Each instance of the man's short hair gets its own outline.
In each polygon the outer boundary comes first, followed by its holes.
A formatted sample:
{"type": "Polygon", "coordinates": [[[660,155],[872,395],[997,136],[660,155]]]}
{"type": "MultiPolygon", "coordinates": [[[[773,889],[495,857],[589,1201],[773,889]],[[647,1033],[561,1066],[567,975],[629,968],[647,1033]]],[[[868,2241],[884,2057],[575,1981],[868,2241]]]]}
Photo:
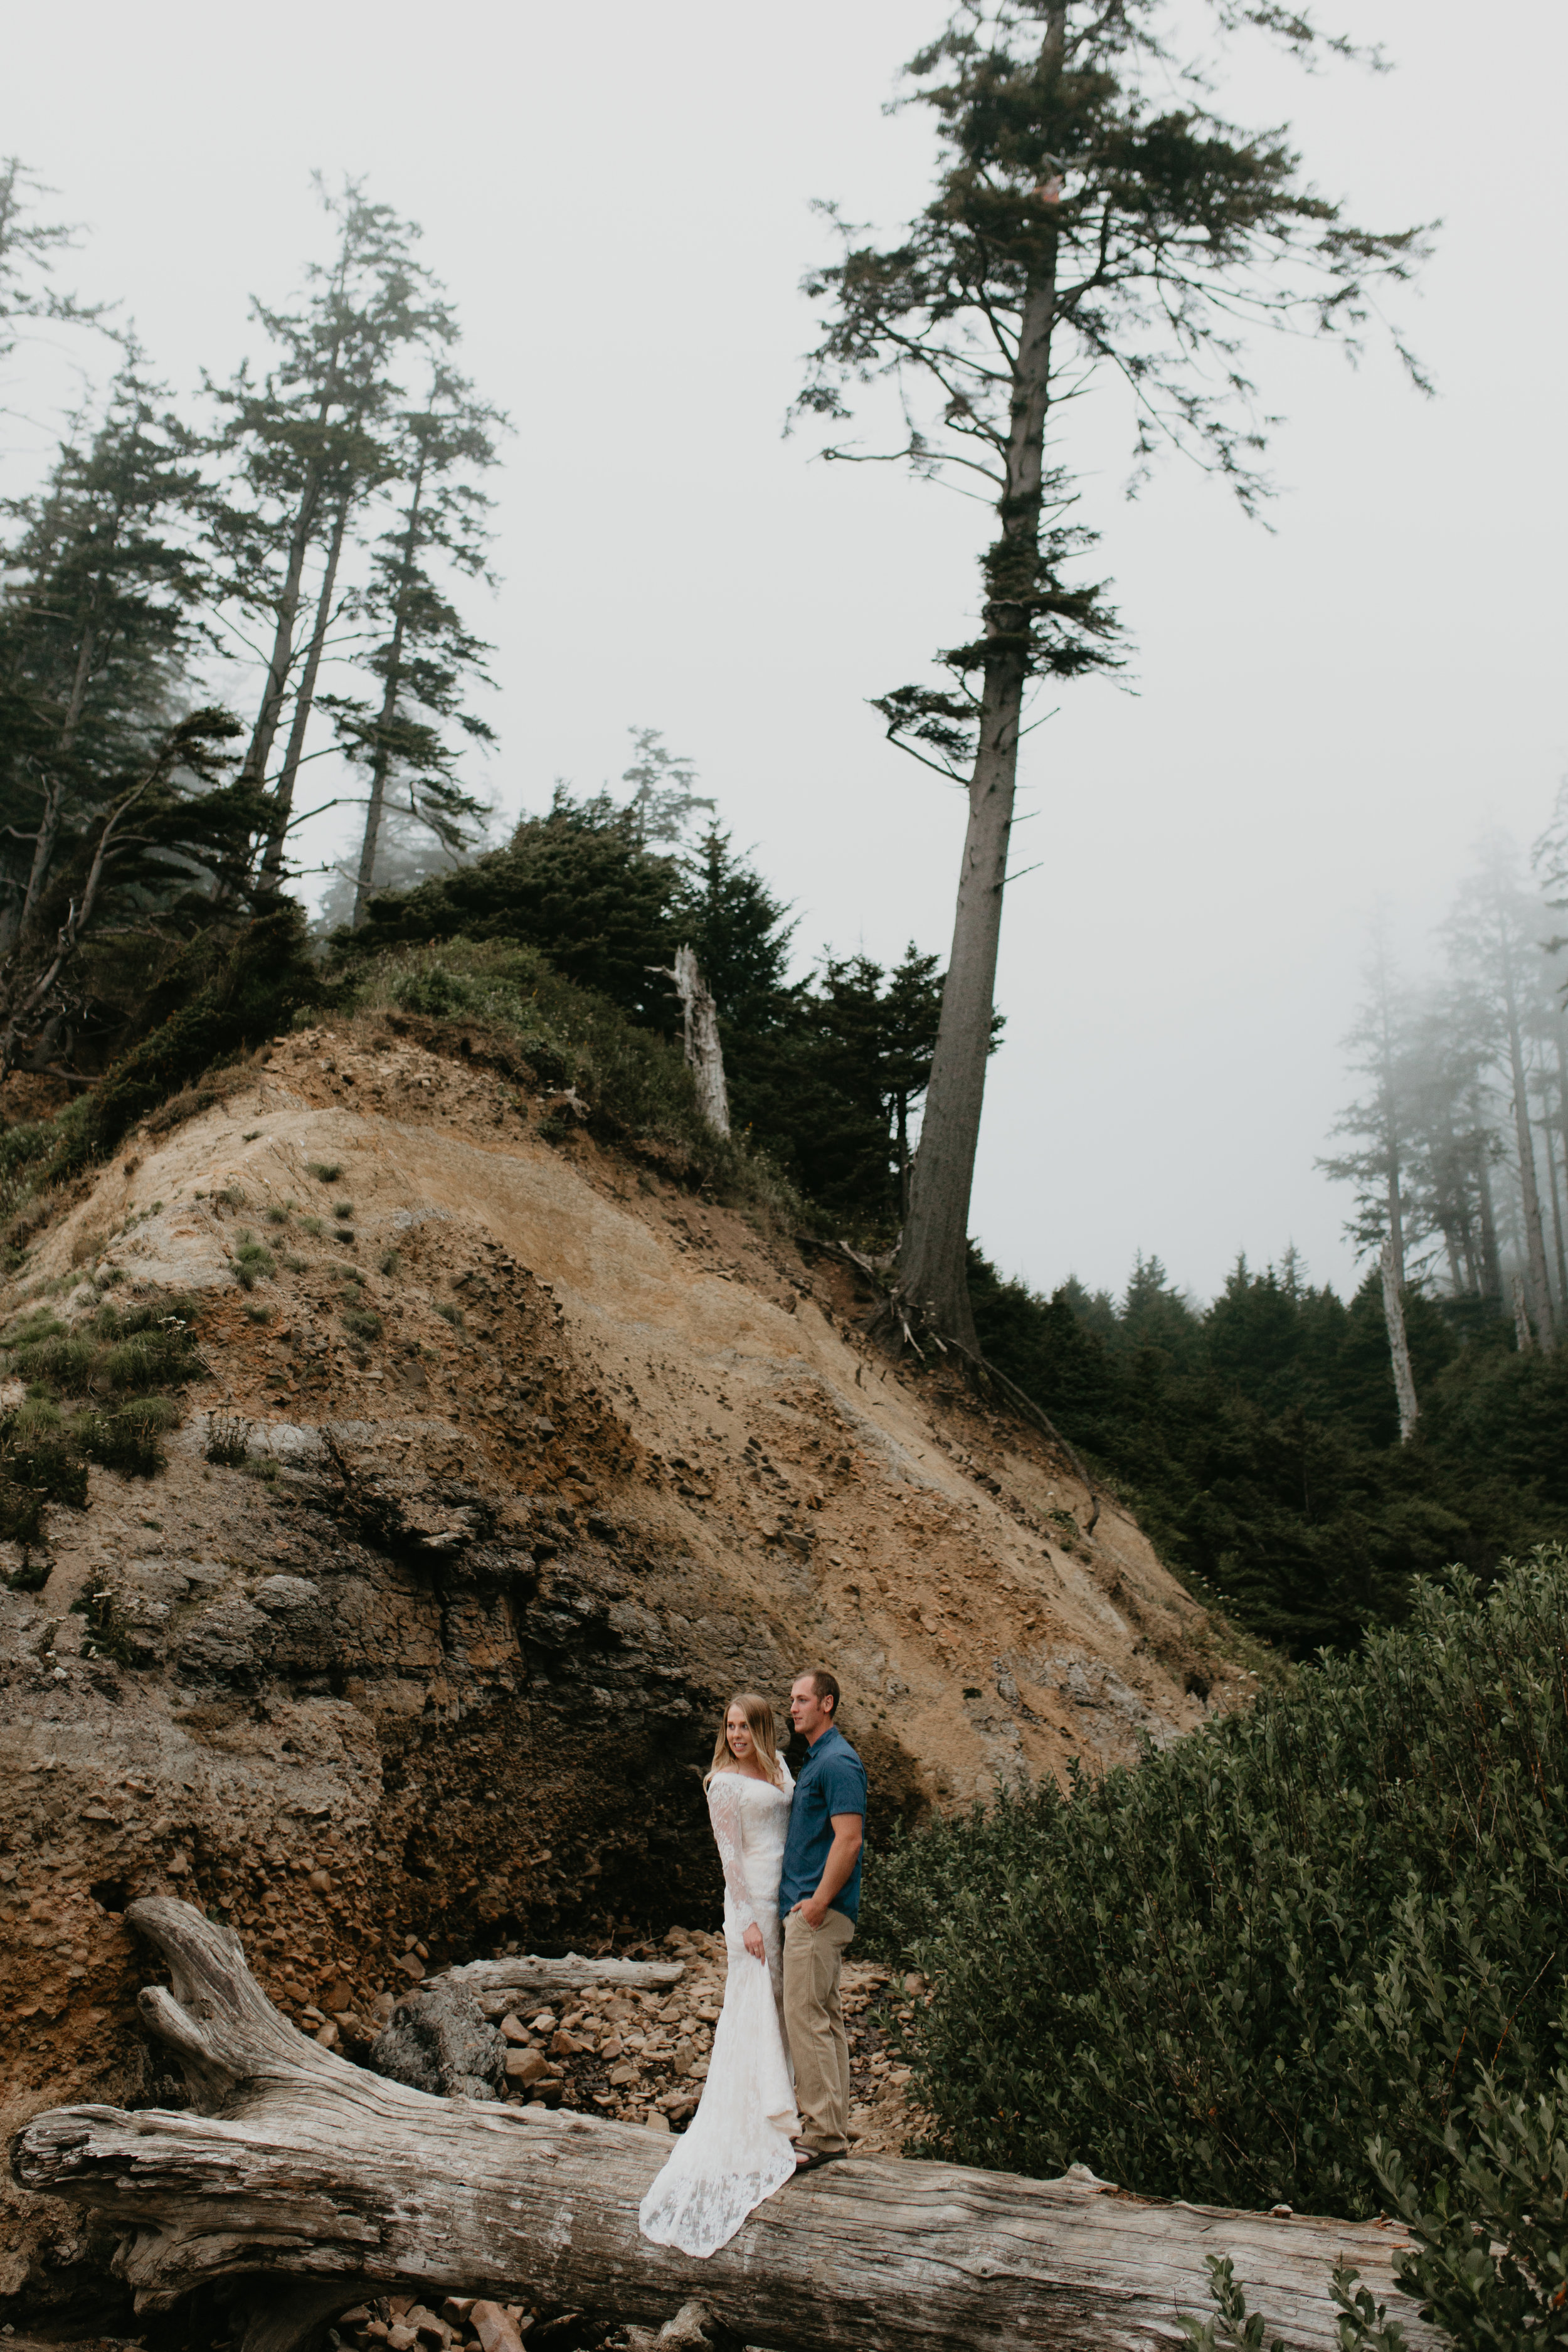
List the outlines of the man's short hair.
{"type": "Polygon", "coordinates": [[[836,1721],[841,1694],[839,1684],[831,1672],[819,1668],[811,1671],[811,1679],[816,1696],[819,1703],[831,1699],[836,1721]]]}

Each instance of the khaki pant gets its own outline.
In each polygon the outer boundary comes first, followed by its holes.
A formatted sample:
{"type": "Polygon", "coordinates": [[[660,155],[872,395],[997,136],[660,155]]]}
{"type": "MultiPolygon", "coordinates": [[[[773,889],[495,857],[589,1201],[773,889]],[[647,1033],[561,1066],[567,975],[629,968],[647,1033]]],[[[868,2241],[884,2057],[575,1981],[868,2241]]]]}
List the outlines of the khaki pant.
{"type": "Polygon", "coordinates": [[[843,1953],[854,1935],[854,1924],[841,1912],[829,1908],[821,1927],[814,1930],[798,1909],[789,1912],[784,1923],[784,1983],[785,2028],[795,2069],[796,2103],[802,2120],[802,2137],[808,2147],[840,2154],[847,2149],[850,2094],[849,2056],[840,2002],[839,1981],[843,1953]]]}

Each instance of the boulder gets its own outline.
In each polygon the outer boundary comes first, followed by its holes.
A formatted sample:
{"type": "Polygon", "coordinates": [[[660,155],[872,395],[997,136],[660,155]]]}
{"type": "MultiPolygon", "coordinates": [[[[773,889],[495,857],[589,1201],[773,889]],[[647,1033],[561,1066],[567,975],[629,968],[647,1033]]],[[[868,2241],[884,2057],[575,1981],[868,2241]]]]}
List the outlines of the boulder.
{"type": "Polygon", "coordinates": [[[436,2096],[489,2100],[501,2097],[506,2085],[506,2045],[500,2032],[487,2022],[473,1996],[450,1986],[432,1985],[413,1991],[400,2002],[390,2025],[374,2041],[369,2053],[370,2068],[385,2077],[436,2096]]]}

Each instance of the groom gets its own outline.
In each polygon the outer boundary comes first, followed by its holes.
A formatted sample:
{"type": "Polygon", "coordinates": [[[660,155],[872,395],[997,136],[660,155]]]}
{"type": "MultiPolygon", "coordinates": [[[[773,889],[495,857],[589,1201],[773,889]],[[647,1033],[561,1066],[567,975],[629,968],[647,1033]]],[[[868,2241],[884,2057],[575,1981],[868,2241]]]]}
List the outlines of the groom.
{"type": "Polygon", "coordinates": [[[779,1888],[779,1909],[784,1917],[784,1989],[785,2025],[795,2068],[796,2103],[802,2120],[802,2137],[795,2142],[798,2170],[808,2170],[847,2155],[850,2072],[839,1994],[841,1958],[853,1935],[858,1909],[867,1780],[862,1760],[836,1726],[840,1687],[832,1674],[820,1669],[799,1675],[792,1686],[789,1714],[810,1749],[795,1785],[779,1888]]]}

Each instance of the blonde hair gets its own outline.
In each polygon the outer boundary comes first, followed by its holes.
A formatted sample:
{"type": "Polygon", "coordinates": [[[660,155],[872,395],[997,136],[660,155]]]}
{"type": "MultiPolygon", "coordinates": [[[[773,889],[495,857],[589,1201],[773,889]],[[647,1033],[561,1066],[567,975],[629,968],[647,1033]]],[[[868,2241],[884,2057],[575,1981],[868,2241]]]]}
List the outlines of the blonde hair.
{"type": "Polygon", "coordinates": [[[728,1701],[718,1731],[711,1763],[702,1783],[705,1789],[717,1772],[739,1769],[729,1745],[727,1730],[729,1714],[737,1707],[742,1712],[767,1778],[776,1786],[780,1784],[780,1770],[773,1711],[768,1700],[753,1691],[736,1694],[728,1701]]]}

